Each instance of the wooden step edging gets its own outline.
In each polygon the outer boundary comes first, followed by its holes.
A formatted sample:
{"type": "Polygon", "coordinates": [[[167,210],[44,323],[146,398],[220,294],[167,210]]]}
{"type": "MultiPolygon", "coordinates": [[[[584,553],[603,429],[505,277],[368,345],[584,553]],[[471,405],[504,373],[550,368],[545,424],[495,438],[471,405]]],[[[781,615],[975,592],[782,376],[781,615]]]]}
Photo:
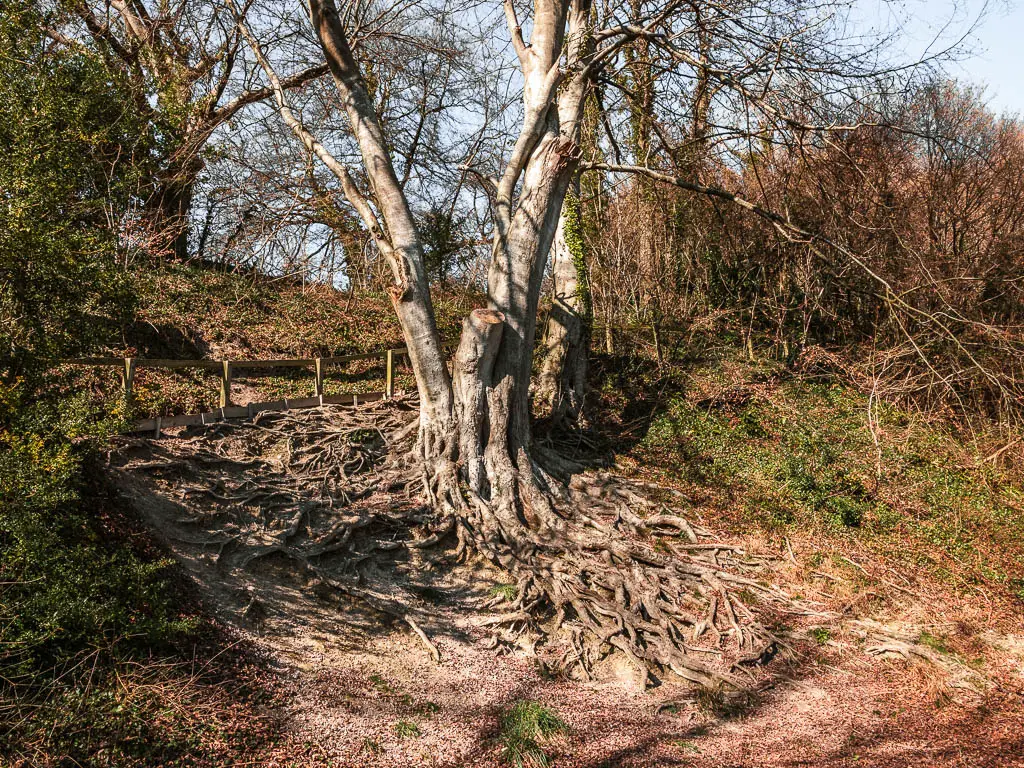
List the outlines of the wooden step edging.
{"type": "Polygon", "coordinates": [[[202,413],[152,418],[136,422],[130,431],[131,433],[152,432],[154,437],[160,437],[162,429],[174,427],[208,425],[236,418],[250,418],[258,413],[268,411],[282,411],[320,407],[324,405],[357,405],[387,399],[387,392],[373,392],[360,394],[325,395],[303,398],[288,398],[281,400],[252,403],[245,406],[229,406],[202,413]]]}

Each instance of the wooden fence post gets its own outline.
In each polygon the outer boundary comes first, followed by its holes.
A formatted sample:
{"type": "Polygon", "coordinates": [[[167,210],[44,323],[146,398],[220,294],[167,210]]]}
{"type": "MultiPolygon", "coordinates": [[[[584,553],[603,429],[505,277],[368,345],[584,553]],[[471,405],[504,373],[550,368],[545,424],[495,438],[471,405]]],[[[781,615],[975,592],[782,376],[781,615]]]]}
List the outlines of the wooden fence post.
{"type": "Polygon", "coordinates": [[[394,350],[388,349],[386,355],[386,373],[385,396],[386,399],[392,399],[394,394],[394,350]]]}
{"type": "Polygon", "coordinates": [[[136,362],[134,358],[124,358],[124,368],[122,374],[123,393],[126,401],[130,401],[133,390],[133,382],[136,366],[136,362]]]}
{"type": "Polygon", "coordinates": [[[315,360],[315,396],[320,397],[323,395],[323,382],[322,359],[318,356],[315,360]]]}
{"type": "Polygon", "coordinates": [[[232,406],[230,393],[231,381],[231,362],[225,359],[222,363],[222,371],[220,395],[220,408],[232,406]]]}

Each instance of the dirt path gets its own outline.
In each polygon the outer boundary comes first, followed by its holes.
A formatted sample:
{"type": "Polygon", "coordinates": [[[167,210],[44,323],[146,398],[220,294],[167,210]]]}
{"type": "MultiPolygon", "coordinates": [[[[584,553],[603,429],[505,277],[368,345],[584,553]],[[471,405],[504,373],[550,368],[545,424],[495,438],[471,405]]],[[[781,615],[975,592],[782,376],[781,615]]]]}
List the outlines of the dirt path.
{"type": "MultiPolygon", "coordinates": [[[[567,721],[569,732],[543,745],[556,766],[1024,766],[1024,631],[998,616],[979,622],[967,605],[958,617],[943,616],[949,628],[940,644],[921,627],[928,606],[912,605],[874,617],[835,614],[828,627],[797,621],[786,630],[796,654],[771,668],[774,684],[759,696],[734,701],[669,679],[645,692],[629,664],[611,657],[593,681],[550,679],[527,647],[496,649],[486,621],[499,610],[504,574],[475,560],[452,567],[425,550],[392,546],[416,520],[417,507],[388,488],[359,484],[359,467],[387,455],[386,435],[361,425],[357,411],[339,408],[299,435],[285,422],[227,425],[152,441],[126,441],[111,459],[121,485],[196,584],[205,604],[219,619],[268,650],[288,698],[279,715],[290,737],[286,751],[304,766],[502,766],[500,714],[521,699],[538,700],[567,721]],[[353,550],[361,559],[358,574],[348,570],[353,550]],[[334,558],[344,545],[350,556],[334,558]]],[[[790,577],[783,562],[779,563],[778,580],[790,577]]]]}

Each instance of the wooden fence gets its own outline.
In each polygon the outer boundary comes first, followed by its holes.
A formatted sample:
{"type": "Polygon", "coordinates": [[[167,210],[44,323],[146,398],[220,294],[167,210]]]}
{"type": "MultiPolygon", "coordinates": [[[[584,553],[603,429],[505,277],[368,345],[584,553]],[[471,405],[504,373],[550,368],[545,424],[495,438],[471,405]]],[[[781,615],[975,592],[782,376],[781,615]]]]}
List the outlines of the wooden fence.
{"type": "MultiPolygon", "coordinates": [[[[219,407],[209,412],[148,419],[134,424],[134,432],[152,432],[159,437],[162,428],[210,423],[227,418],[250,417],[259,411],[314,407],[327,404],[355,404],[393,398],[394,394],[395,359],[408,353],[407,347],[401,347],[376,352],[330,357],[265,360],[206,360],[123,358],[79,358],[64,360],[65,364],[99,367],[111,367],[120,369],[124,396],[130,400],[135,373],[138,368],[201,369],[215,371],[219,374],[220,386],[219,407]],[[315,374],[314,397],[294,398],[235,406],[231,399],[231,383],[235,371],[247,369],[272,369],[277,368],[312,368],[315,374]],[[324,395],[323,391],[324,371],[330,367],[358,360],[386,359],[385,391],[359,394],[324,395]]],[[[661,361],[660,333],[682,332],[682,328],[660,325],[636,325],[632,326],[614,326],[613,331],[636,330],[653,330],[654,344],[661,361]]],[[[603,326],[596,326],[591,330],[595,338],[607,329],[603,326]]],[[[442,344],[442,350],[451,351],[456,347],[456,341],[442,344]]]]}
{"type": "Polygon", "coordinates": [[[220,379],[220,395],[218,408],[209,412],[149,419],[135,423],[132,432],[153,432],[158,438],[162,429],[167,427],[205,424],[228,418],[250,417],[259,411],[314,407],[327,404],[355,404],[393,398],[394,391],[395,359],[407,354],[407,348],[403,347],[376,352],[330,357],[265,360],[192,360],[129,358],[78,358],[62,361],[67,364],[94,367],[111,367],[119,369],[125,398],[131,400],[135,372],[141,368],[186,369],[200,369],[216,371],[220,379]],[[250,369],[273,369],[278,368],[312,368],[315,376],[314,395],[309,397],[253,403],[242,406],[235,406],[231,398],[232,380],[236,371],[250,369]],[[323,388],[325,370],[331,367],[357,361],[383,358],[386,362],[385,389],[381,392],[358,394],[324,395],[323,388]]]}

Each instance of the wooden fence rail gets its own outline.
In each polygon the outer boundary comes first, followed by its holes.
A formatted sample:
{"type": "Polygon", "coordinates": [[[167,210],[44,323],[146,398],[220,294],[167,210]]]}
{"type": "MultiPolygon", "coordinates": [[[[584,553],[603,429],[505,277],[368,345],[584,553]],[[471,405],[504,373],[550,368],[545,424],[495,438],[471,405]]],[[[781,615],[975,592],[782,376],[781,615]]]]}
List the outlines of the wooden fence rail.
{"type": "MultiPolygon", "coordinates": [[[[252,360],[164,359],[100,357],[67,359],[60,362],[66,364],[97,367],[112,367],[120,369],[123,391],[127,400],[131,398],[135,372],[140,368],[201,369],[219,372],[220,384],[219,407],[211,412],[151,419],[136,423],[134,431],[153,431],[158,437],[162,427],[205,424],[221,419],[249,416],[264,410],[283,410],[316,406],[326,404],[355,404],[383,399],[391,399],[394,395],[395,358],[409,354],[406,346],[379,351],[340,356],[267,360],[252,360]],[[315,381],[313,397],[254,403],[236,407],[231,398],[231,385],[236,371],[250,369],[300,368],[313,368],[315,381]],[[331,366],[370,359],[386,359],[385,388],[383,392],[359,394],[323,395],[324,370],[331,366]]],[[[686,328],[670,324],[636,325],[630,326],[613,326],[613,330],[652,330],[660,361],[660,333],[685,332],[686,328]]],[[[458,342],[450,341],[442,345],[442,350],[449,351],[454,349],[458,342]]],[[[591,332],[596,337],[606,326],[595,325],[591,332]]]]}
{"type": "Polygon", "coordinates": [[[394,395],[395,358],[408,353],[406,346],[376,352],[327,357],[266,360],[197,360],[99,357],[66,359],[63,363],[72,365],[96,367],[111,367],[120,369],[123,393],[126,399],[131,399],[136,370],[143,368],[184,369],[201,369],[219,372],[220,384],[219,406],[216,410],[206,413],[156,418],[138,422],[133,431],[152,431],[159,437],[161,428],[209,423],[219,419],[251,416],[260,411],[310,407],[328,404],[354,404],[382,399],[391,399],[394,395]],[[312,368],[314,373],[314,396],[310,397],[248,404],[244,406],[234,406],[231,397],[231,384],[237,370],[272,368],[312,368]],[[383,392],[361,394],[324,395],[323,388],[325,368],[357,361],[383,358],[386,362],[385,387],[383,392]]]}

